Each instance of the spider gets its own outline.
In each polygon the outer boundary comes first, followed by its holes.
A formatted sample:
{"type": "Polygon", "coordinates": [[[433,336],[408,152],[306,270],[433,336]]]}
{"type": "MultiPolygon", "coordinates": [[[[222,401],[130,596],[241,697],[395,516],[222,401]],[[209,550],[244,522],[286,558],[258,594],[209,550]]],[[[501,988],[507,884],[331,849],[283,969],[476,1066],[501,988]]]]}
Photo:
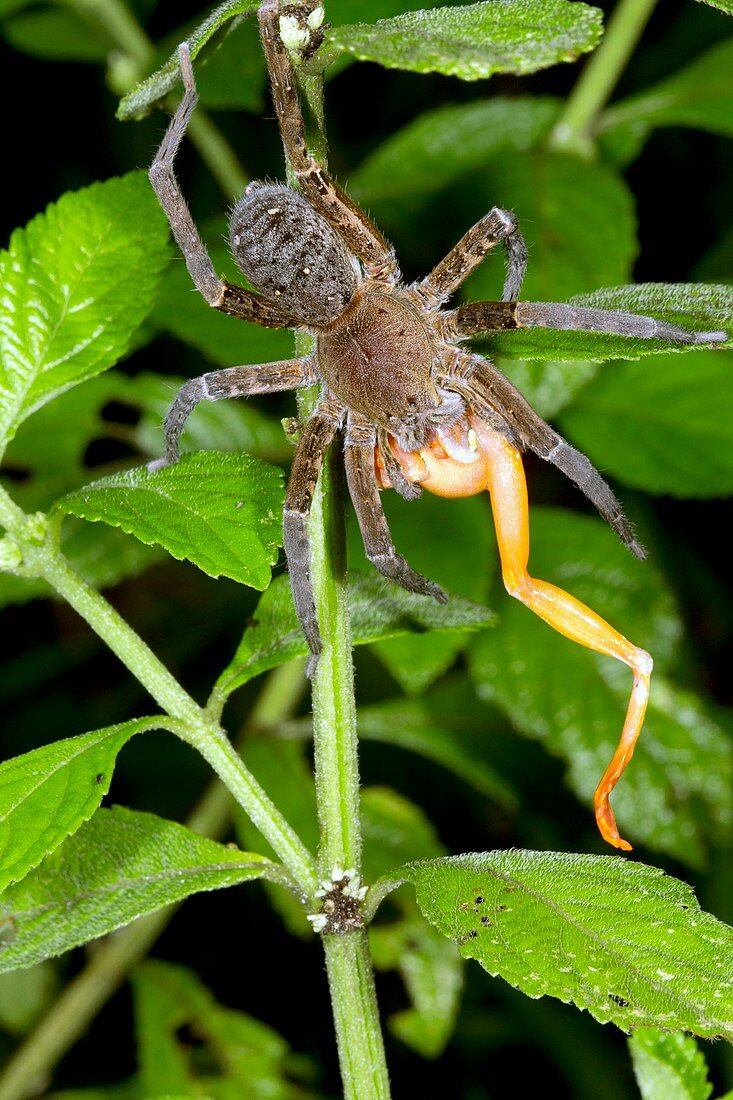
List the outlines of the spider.
{"type": "Polygon", "coordinates": [[[410,501],[424,488],[447,497],[490,491],[505,588],[555,629],[581,645],[624,662],[633,672],[633,686],[620,742],[595,794],[594,805],[599,831],[610,844],[627,851],[631,846],[620,836],[608,798],[632,754],[643,724],[653,659],[570,594],[528,574],[529,536],[527,491],[520,453],[528,449],[562,470],[590,500],[634,555],[646,556],[612,491],[590,462],[543,421],[494,364],[464,348],[465,339],[482,331],[531,327],[590,330],[688,344],[718,343],[727,337],[721,332],[697,333],[644,316],[556,304],[518,301],[528,255],[514,214],[492,208],[421,281],[404,285],[393,249],[369,217],[361,211],[309,152],[293,67],[282,34],[311,53],[322,40],[322,8],[265,0],[257,14],[282,141],[300,190],[277,183],[251,182],[230,214],[230,243],[233,256],[255,292],[222,280],[215,271],[175,177],[174,159],[198,99],[188,45],[178,47],[184,93],[150,169],[150,178],[195,285],[209,305],[228,314],[268,327],[301,329],[313,335],[316,350],[302,358],[212,371],[184,383],[165,420],[165,462],[176,463],[184,423],[198,402],[321,385],[317,406],[302,428],[286,493],[283,532],[294,602],[311,654],[309,675],[314,673],[322,645],[311,582],[307,520],[325,451],[343,429],[347,483],[369,559],[380,572],[409,591],[446,601],[440,586],[416,573],[394,547],[378,492],[389,485],[410,501]],[[501,301],[469,303],[448,311],[442,307],[470,273],[498,243],[506,250],[507,272],[501,301]]]}

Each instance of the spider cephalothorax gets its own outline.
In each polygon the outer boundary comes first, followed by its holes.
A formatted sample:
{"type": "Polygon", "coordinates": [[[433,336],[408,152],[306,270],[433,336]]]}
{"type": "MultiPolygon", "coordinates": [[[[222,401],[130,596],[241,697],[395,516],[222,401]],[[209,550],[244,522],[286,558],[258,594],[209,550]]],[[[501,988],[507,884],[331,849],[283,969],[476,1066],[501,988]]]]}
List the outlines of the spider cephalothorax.
{"type": "Polygon", "coordinates": [[[185,91],[150,170],[150,177],[197,288],[213,308],[270,327],[305,328],[315,337],[315,352],[303,358],[213,371],[184,384],[166,419],[166,459],[176,462],[183,423],[198,402],[322,384],[318,406],[303,426],[285,499],[284,540],[296,608],[312,654],[311,673],[323,646],[312,592],[306,522],[325,450],[343,428],[347,479],[368,557],[382,573],[411,591],[446,600],[441,588],[414,571],[394,548],[378,493],[389,484],[409,500],[419,494],[421,485],[441,495],[456,496],[490,489],[505,586],[509,592],[574,641],[627,663],[635,677],[620,745],[596,792],[596,816],[603,836],[617,847],[630,847],[619,835],[608,798],[634,748],[645,714],[652,660],[571,595],[527,573],[529,546],[526,489],[519,452],[529,449],[558,467],[587,495],[633,553],[645,556],[613,492],[588,460],[547,425],[492,362],[464,350],[463,341],[480,331],[529,327],[594,330],[688,344],[721,342],[724,332],[695,333],[648,317],[555,304],[518,302],[527,253],[514,214],[495,208],[474,225],[423,281],[404,286],[393,250],[379,230],[334,182],[308,150],[293,68],[282,33],[308,53],[317,45],[322,10],[311,4],[281,5],[278,0],[265,0],[259,11],[260,29],[284,148],[301,190],[270,183],[251,183],[231,214],[230,241],[233,255],[256,292],[224,282],[217,275],[175,179],[172,165],[197,99],[187,44],[178,50],[185,91]],[[446,312],[443,305],[489,251],[501,242],[507,254],[507,274],[501,302],[470,303],[446,312]]]}

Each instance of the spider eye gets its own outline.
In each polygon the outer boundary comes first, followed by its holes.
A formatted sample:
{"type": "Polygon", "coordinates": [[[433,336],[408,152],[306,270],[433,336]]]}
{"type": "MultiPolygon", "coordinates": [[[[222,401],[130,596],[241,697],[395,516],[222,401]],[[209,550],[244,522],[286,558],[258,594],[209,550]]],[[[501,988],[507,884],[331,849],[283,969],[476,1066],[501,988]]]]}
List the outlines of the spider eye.
{"type": "Polygon", "coordinates": [[[297,321],[318,327],[328,324],[340,315],[354,296],[358,279],[356,262],[333,229],[309,204],[302,195],[283,185],[256,182],[248,185],[244,195],[234,207],[230,220],[230,244],[235,260],[252,285],[266,298],[275,301],[297,321]]]}

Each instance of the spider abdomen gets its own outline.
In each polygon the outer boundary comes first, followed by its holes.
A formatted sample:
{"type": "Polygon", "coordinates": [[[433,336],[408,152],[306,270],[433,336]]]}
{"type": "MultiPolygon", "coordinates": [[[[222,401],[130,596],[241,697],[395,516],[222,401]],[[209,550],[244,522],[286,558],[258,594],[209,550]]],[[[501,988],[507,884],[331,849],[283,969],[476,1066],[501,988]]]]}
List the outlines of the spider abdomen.
{"type": "Polygon", "coordinates": [[[335,324],[331,331],[319,337],[317,351],[320,370],[328,387],[345,405],[367,417],[380,427],[394,430],[396,423],[410,425],[420,423],[428,411],[435,409],[439,399],[431,376],[436,354],[434,347],[414,306],[395,296],[369,292],[342,324],[335,324]]]}
{"type": "Polygon", "coordinates": [[[358,280],[356,262],[331,227],[300,194],[283,185],[255,182],[248,185],[245,193],[235,206],[230,217],[230,245],[237,264],[255,288],[306,325],[325,326],[341,314],[354,296],[358,280]]]}

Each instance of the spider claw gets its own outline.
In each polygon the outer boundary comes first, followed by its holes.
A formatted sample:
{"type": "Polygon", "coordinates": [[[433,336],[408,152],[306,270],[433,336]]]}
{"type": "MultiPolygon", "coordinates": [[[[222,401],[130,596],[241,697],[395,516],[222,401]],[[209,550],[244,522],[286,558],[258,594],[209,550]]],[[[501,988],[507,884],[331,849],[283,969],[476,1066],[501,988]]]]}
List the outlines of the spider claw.
{"type": "Polygon", "coordinates": [[[190,51],[190,47],[187,40],[179,44],[177,52],[184,86],[185,90],[194,90],[195,86],[190,51]]]}
{"type": "Polygon", "coordinates": [[[432,596],[439,604],[446,604],[448,601],[448,595],[440,586],[431,582],[427,582],[430,586],[431,590],[428,594],[432,596]]]}
{"type": "Polygon", "coordinates": [[[312,681],[315,675],[319,662],[321,654],[320,652],[316,653],[311,653],[306,666],[306,675],[308,680],[312,681]]]}
{"type": "Polygon", "coordinates": [[[694,333],[694,343],[698,344],[709,343],[724,343],[728,341],[729,337],[727,332],[720,330],[722,331],[706,332],[698,332],[694,333]]]}
{"type": "Polygon", "coordinates": [[[151,461],[146,464],[146,468],[151,474],[167,467],[173,463],[167,458],[163,457],[151,461]]]}

